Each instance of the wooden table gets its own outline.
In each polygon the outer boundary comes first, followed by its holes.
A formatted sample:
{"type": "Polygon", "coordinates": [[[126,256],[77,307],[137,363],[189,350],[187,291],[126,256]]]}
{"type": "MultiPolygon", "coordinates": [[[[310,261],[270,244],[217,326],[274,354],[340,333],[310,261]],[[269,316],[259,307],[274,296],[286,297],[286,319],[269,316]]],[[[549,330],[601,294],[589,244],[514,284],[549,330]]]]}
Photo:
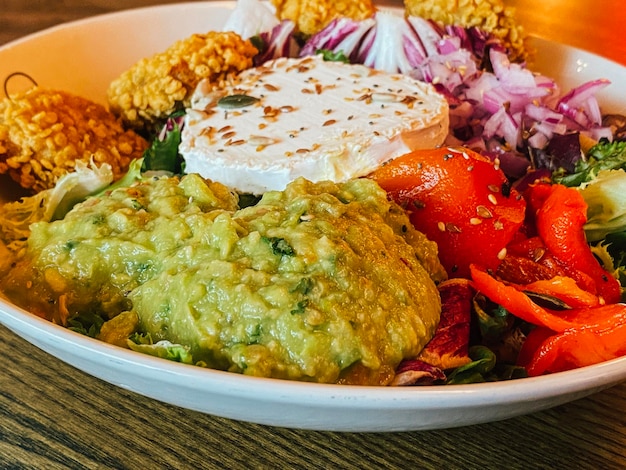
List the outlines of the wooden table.
{"type": "MultiPolygon", "coordinates": [[[[305,431],[275,428],[218,418],[163,404],[106,383],[80,372],[32,346],[0,326],[0,468],[82,469],[233,468],[376,468],[588,468],[617,469],[626,467],[626,384],[551,410],[495,423],[448,430],[383,434],[369,433],[361,434],[305,431]]],[[[624,62],[626,41],[619,29],[606,30],[607,23],[622,27],[626,23],[621,0],[588,2],[578,1],[520,0],[518,4],[533,3],[532,11],[521,16],[530,22],[528,30],[541,30],[540,18],[546,25],[548,11],[552,22],[541,34],[586,48],[624,62]],[[592,5],[604,15],[572,14],[575,5],[592,5]],[[576,32],[573,36],[558,36],[566,29],[576,32]],[[604,7],[613,4],[613,10],[604,7]]],[[[174,2],[143,0],[3,0],[0,9],[0,43],[61,22],[118,9],[174,2]]]]}

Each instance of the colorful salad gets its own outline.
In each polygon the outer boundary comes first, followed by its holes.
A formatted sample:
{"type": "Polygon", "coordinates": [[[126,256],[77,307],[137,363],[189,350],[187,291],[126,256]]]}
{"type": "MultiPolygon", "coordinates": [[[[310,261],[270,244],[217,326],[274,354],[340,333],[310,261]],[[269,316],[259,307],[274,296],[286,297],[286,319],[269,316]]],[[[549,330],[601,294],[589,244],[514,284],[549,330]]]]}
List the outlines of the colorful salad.
{"type": "MultiPolygon", "coordinates": [[[[626,117],[602,114],[595,93],[611,84],[603,77],[564,91],[554,80],[531,71],[526,64],[532,57],[492,32],[473,26],[447,25],[434,20],[381,9],[362,19],[338,16],[314,33],[304,35],[293,20],[277,18],[265,2],[240,1],[224,28],[250,40],[258,52],[250,57],[256,67],[276,58],[323,55],[325,60],[359,64],[390,73],[401,73],[433,85],[449,105],[449,133],[442,147],[416,150],[389,161],[369,175],[406,214],[413,227],[438,245],[439,259],[449,278],[436,286],[441,298],[441,318],[434,335],[418,356],[404,359],[396,369],[393,385],[459,384],[512,379],[570,370],[626,355],[626,136],[626,117]]],[[[166,115],[149,117],[152,128],[135,127],[149,142],[141,159],[135,159],[126,175],[111,185],[115,177],[107,168],[82,164],[52,187],[18,203],[6,204],[0,221],[8,249],[19,250],[28,238],[30,222],[62,219],[78,201],[142,180],[146,174],[183,175],[186,163],[178,151],[185,122],[185,107],[169,108],[166,115]]],[[[67,327],[97,337],[103,321],[92,318],[71,318],[67,327]]],[[[150,348],[141,343],[135,349],[180,361],[186,355],[173,347],[150,348]]],[[[239,206],[255,207],[260,197],[240,194],[239,206]]]]}

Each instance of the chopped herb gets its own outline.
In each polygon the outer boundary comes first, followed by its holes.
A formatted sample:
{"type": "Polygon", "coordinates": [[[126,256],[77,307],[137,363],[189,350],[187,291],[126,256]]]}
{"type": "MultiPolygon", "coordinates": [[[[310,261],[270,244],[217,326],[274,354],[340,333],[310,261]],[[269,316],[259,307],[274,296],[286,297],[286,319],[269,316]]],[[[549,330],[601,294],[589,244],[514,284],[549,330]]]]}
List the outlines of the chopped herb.
{"type": "Polygon", "coordinates": [[[78,241],[74,240],[69,240],[69,241],[65,243],[65,250],[70,251],[74,249],[79,243],[78,241]]]}
{"type": "Polygon", "coordinates": [[[102,214],[97,214],[92,217],[92,224],[95,225],[99,225],[103,224],[106,220],[106,217],[102,214]]]}
{"type": "Polygon", "coordinates": [[[308,299],[305,299],[298,302],[295,309],[291,310],[290,314],[303,314],[308,304],[308,299]]]}
{"type": "Polygon", "coordinates": [[[300,279],[300,280],[296,286],[289,291],[292,293],[300,293],[304,295],[308,294],[311,290],[313,286],[313,282],[311,278],[305,277],[300,279]]]}
{"type": "Polygon", "coordinates": [[[268,237],[270,238],[264,237],[269,244],[272,250],[275,255],[286,256],[294,256],[295,252],[289,243],[282,238],[274,237],[268,237]]]}

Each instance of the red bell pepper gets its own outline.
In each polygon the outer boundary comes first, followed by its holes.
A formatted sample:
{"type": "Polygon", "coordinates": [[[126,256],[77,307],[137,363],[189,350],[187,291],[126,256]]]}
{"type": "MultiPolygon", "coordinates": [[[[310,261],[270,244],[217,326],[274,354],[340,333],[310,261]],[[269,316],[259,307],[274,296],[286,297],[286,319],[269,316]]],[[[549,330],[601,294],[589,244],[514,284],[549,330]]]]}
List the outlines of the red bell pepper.
{"type": "Polygon", "coordinates": [[[520,286],[522,290],[539,294],[545,294],[557,298],[573,308],[594,307],[600,305],[600,299],[595,295],[579,287],[575,280],[569,277],[561,276],[556,276],[550,279],[536,281],[520,286]]]}
{"type": "Polygon", "coordinates": [[[591,365],[617,358],[626,354],[626,306],[622,304],[611,304],[609,308],[615,312],[615,324],[593,327],[585,327],[573,328],[557,334],[545,328],[537,328],[531,332],[523,346],[518,359],[518,364],[525,367],[529,376],[534,376],[574,369],[580,367],[591,365]]]}
{"type": "Polygon", "coordinates": [[[584,226],[587,220],[587,206],[583,198],[577,190],[560,185],[538,184],[527,189],[527,200],[531,208],[535,209],[535,220],[537,232],[547,249],[557,261],[569,276],[579,281],[583,281],[584,274],[594,281],[595,291],[603,303],[611,304],[620,301],[621,291],[619,282],[601,266],[592,253],[585,237],[584,226]]]}
{"type": "Polygon", "coordinates": [[[518,363],[526,368],[529,375],[533,376],[551,372],[562,371],[593,364],[626,355],[626,304],[616,303],[556,311],[544,308],[534,303],[521,289],[525,289],[529,286],[508,285],[472,264],[471,268],[472,282],[475,289],[516,316],[536,326],[528,336],[518,357],[518,363]]]}
{"type": "Polygon", "coordinates": [[[474,288],[495,303],[502,306],[514,315],[531,324],[544,326],[554,331],[563,331],[574,326],[572,322],[566,320],[533,302],[526,294],[515,287],[504,283],[496,279],[486,272],[473,265],[470,268],[472,281],[474,288]]]}
{"type": "Polygon", "coordinates": [[[392,160],[379,168],[370,175],[388,194],[390,198],[406,209],[411,221],[415,227],[438,245],[440,260],[450,277],[469,278],[469,264],[478,263],[488,268],[495,269],[501,262],[505,247],[513,240],[525,218],[526,202],[520,194],[511,187],[503,171],[491,160],[467,148],[442,147],[434,149],[417,150],[392,160]]]}

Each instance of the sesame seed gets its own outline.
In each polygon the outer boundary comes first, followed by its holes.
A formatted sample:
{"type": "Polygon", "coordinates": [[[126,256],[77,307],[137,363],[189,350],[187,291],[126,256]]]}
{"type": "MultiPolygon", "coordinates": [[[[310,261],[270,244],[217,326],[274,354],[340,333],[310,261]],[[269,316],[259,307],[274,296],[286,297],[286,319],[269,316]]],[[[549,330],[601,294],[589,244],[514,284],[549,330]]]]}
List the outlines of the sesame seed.
{"type": "Polygon", "coordinates": [[[497,205],[497,200],[494,194],[489,194],[488,197],[488,199],[492,204],[497,205]]]}
{"type": "Polygon", "coordinates": [[[323,123],[323,127],[329,126],[335,124],[337,121],[333,119],[329,120],[328,120],[323,123]]]}
{"type": "Polygon", "coordinates": [[[398,95],[391,93],[376,92],[371,94],[371,97],[374,102],[388,103],[401,101],[400,100],[402,99],[398,95]]]}
{"type": "Polygon", "coordinates": [[[440,221],[441,222],[438,222],[437,226],[440,232],[445,232],[446,228],[446,227],[445,223],[440,221]]]}
{"type": "Polygon", "coordinates": [[[507,255],[507,251],[506,247],[504,247],[498,252],[497,257],[499,260],[503,260],[506,256],[507,255]]]}
{"type": "Polygon", "coordinates": [[[473,225],[478,225],[482,223],[482,219],[473,217],[471,218],[470,219],[470,224],[473,225]]]}
{"type": "Polygon", "coordinates": [[[497,185],[493,184],[489,184],[491,185],[488,185],[488,189],[493,192],[496,193],[497,193],[501,190],[500,189],[497,185]]]}
{"type": "Polygon", "coordinates": [[[477,206],[476,211],[478,215],[479,216],[486,219],[486,218],[490,218],[494,217],[490,210],[486,207],[482,205],[478,205],[480,206],[477,206]]]}
{"type": "Polygon", "coordinates": [[[248,140],[249,145],[262,146],[266,146],[275,143],[274,139],[264,136],[255,135],[251,135],[248,140]]]}

